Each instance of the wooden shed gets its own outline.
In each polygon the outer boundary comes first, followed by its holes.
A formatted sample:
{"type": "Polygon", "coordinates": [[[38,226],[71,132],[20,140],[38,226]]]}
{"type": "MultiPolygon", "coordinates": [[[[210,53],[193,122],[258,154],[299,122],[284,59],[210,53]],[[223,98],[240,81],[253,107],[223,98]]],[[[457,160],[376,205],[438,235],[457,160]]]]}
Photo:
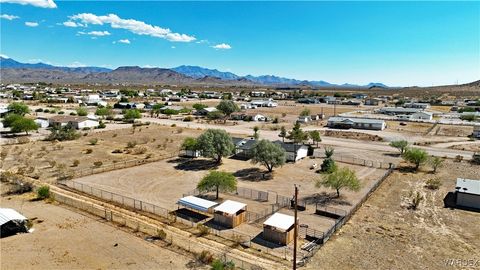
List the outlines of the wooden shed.
{"type": "Polygon", "coordinates": [[[226,200],[221,204],[214,209],[214,221],[217,223],[229,228],[233,228],[243,223],[246,219],[246,204],[230,200],[226,200]]]}
{"type": "Polygon", "coordinates": [[[294,238],[294,226],[295,224],[293,215],[291,216],[279,213],[275,213],[263,223],[263,238],[268,241],[279,244],[284,245],[288,245],[294,238]]]}

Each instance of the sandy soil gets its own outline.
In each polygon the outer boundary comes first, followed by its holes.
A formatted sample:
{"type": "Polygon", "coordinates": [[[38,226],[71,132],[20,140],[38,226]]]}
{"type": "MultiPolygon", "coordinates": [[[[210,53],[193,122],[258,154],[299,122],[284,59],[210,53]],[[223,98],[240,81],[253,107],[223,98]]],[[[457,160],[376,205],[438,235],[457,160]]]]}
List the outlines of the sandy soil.
{"type": "Polygon", "coordinates": [[[450,125],[438,125],[440,126],[436,129],[435,130],[435,135],[442,136],[451,136],[466,137],[472,135],[473,131],[473,126],[464,126],[454,125],[456,126],[450,125]]]}
{"type": "Polygon", "coordinates": [[[133,128],[128,124],[122,129],[91,133],[82,133],[87,135],[72,141],[57,142],[37,141],[21,145],[2,146],[2,157],[1,168],[5,170],[11,169],[15,170],[22,169],[27,175],[37,178],[52,179],[61,174],[69,175],[76,171],[94,168],[94,162],[99,161],[104,165],[122,162],[128,160],[157,159],[173,155],[177,155],[182,141],[187,136],[198,136],[201,132],[193,129],[169,127],[152,124],[150,125],[133,128]],[[89,142],[93,139],[99,140],[94,146],[89,142]],[[137,144],[133,147],[128,147],[128,142],[137,144]],[[74,166],[75,159],[79,162],[78,166],[74,166]],[[121,153],[113,153],[114,149],[121,153]]]}
{"type": "Polygon", "coordinates": [[[401,121],[387,121],[387,131],[395,131],[401,133],[408,133],[413,134],[422,135],[426,134],[433,125],[434,124],[427,123],[405,122],[403,122],[407,124],[404,126],[400,125],[401,121]]]}
{"type": "Polygon", "coordinates": [[[443,207],[443,199],[448,192],[454,190],[455,182],[457,177],[480,179],[480,170],[476,167],[467,163],[458,163],[451,161],[447,161],[444,167],[435,175],[425,172],[414,174],[395,171],[359,210],[354,216],[313,258],[307,269],[378,269],[461,269],[446,265],[445,260],[449,259],[478,260],[480,256],[480,227],[474,225],[480,221],[480,213],[449,209],[443,207]],[[410,191],[419,191],[425,198],[417,211],[407,209],[406,205],[410,191]],[[435,177],[443,182],[439,190],[434,191],[424,188],[426,180],[435,177]]]}
{"type": "Polygon", "coordinates": [[[0,239],[1,253],[1,269],[136,269],[188,269],[186,265],[192,258],[160,247],[153,243],[145,241],[141,236],[120,229],[95,217],[77,212],[63,206],[52,204],[47,204],[41,201],[31,202],[21,197],[2,197],[1,206],[15,209],[31,219],[35,219],[33,227],[35,229],[33,233],[12,236],[0,239]]]}

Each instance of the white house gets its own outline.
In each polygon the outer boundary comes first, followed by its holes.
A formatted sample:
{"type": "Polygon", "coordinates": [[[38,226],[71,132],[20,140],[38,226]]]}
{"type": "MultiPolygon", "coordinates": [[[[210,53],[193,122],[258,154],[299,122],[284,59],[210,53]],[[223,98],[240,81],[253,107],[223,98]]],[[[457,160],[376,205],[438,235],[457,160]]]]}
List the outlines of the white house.
{"type": "Polygon", "coordinates": [[[417,112],[413,114],[412,114],[410,119],[413,120],[432,120],[433,118],[433,113],[429,112],[422,111],[418,112],[417,112]]]}
{"type": "Polygon", "coordinates": [[[456,202],[457,206],[467,207],[472,208],[480,209],[480,180],[476,180],[457,178],[456,185],[456,202]]]}
{"type": "Polygon", "coordinates": [[[335,128],[348,129],[353,128],[357,129],[378,130],[383,130],[386,128],[386,124],[384,120],[371,119],[363,118],[358,118],[334,117],[330,117],[327,122],[327,126],[331,128],[335,128]]]}
{"type": "Polygon", "coordinates": [[[49,125],[49,119],[48,119],[44,117],[38,117],[33,121],[41,128],[47,128],[49,125]]]}
{"type": "Polygon", "coordinates": [[[58,115],[50,118],[49,119],[49,126],[65,126],[70,125],[75,128],[77,129],[90,128],[94,128],[100,125],[98,120],[83,116],[74,116],[62,115],[58,115]]]}
{"type": "Polygon", "coordinates": [[[281,141],[276,141],[273,143],[275,143],[281,146],[286,152],[286,161],[291,161],[295,162],[304,158],[307,157],[308,153],[308,147],[305,145],[299,144],[285,143],[281,141]]]}

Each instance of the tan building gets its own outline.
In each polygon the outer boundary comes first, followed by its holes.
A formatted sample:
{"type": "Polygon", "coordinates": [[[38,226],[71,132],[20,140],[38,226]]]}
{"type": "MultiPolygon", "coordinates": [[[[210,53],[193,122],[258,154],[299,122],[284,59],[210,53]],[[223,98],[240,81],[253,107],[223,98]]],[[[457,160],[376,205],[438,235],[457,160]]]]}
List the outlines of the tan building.
{"type": "Polygon", "coordinates": [[[246,204],[229,200],[227,200],[221,204],[214,209],[214,221],[217,223],[229,228],[234,228],[239,225],[246,221],[246,204]]]}
{"type": "Polygon", "coordinates": [[[291,216],[279,213],[275,213],[263,223],[263,238],[268,241],[279,244],[284,245],[288,245],[294,238],[294,226],[295,224],[293,215],[291,216]]]}

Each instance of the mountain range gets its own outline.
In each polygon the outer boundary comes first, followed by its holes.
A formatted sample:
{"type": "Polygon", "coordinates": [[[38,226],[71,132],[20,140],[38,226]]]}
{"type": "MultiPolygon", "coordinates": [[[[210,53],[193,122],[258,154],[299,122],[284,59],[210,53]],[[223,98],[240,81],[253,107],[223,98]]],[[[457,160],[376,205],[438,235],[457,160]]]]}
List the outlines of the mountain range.
{"type": "Polygon", "coordinates": [[[386,88],[389,87],[381,83],[370,83],[366,85],[343,84],[341,85],[334,84],[324,81],[311,81],[286,78],[272,75],[252,76],[254,75],[240,76],[230,72],[223,72],[216,69],[210,69],[197,66],[190,66],[184,65],[169,69],[165,68],[143,68],[136,66],[123,66],[113,70],[107,68],[90,66],[88,67],[68,67],[56,66],[43,63],[22,63],[10,58],[0,57],[0,72],[3,82],[54,82],[95,83],[128,83],[135,84],[160,83],[193,84],[197,83],[206,84],[247,85],[292,86],[331,87],[366,88],[378,87],[386,88]]]}

